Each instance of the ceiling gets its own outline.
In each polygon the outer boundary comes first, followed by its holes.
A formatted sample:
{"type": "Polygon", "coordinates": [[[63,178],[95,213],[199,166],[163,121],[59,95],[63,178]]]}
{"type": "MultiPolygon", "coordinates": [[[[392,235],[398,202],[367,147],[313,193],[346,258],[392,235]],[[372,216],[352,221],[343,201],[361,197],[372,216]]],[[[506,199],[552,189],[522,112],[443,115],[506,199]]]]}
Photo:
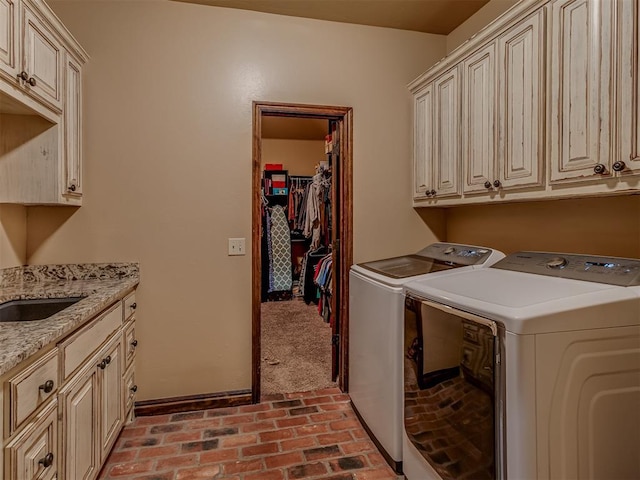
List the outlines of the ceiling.
{"type": "Polygon", "coordinates": [[[183,2],[256,11],[261,12],[363,25],[385,27],[429,33],[447,35],[486,4],[490,0],[173,0],[183,2]]]}

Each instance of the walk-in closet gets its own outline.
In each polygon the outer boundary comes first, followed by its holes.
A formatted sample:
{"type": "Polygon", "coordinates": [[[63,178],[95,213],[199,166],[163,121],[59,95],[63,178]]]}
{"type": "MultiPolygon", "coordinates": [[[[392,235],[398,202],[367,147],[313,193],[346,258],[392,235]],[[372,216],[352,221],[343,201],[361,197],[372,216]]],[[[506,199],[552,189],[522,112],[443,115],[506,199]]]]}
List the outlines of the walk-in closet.
{"type": "Polygon", "coordinates": [[[339,160],[339,133],[334,122],[324,119],[265,117],[262,124],[261,153],[261,222],[260,235],[261,265],[261,395],[297,392],[336,386],[332,373],[332,298],[334,281],[332,242],[335,221],[333,203],[336,190],[332,184],[336,164],[339,160]]]}

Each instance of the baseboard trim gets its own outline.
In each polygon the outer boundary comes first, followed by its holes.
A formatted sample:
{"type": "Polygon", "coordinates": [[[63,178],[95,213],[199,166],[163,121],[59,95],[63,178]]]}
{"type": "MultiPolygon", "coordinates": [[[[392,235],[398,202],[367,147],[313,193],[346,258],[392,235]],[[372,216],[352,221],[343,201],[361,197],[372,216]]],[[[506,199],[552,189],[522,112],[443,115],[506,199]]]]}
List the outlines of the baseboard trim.
{"type": "Polygon", "coordinates": [[[251,390],[238,390],[225,392],[166,398],[136,402],[134,407],[136,416],[143,416],[158,415],[227,407],[252,404],[252,399],[251,390]]]}
{"type": "Polygon", "coordinates": [[[403,475],[403,461],[395,461],[387,451],[378,440],[370,429],[357,409],[352,401],[349,402],[353,410],[360,422],[372,441],[375,445],[385,460],[388,464],[394,471],[398,475],[403,475]]]}

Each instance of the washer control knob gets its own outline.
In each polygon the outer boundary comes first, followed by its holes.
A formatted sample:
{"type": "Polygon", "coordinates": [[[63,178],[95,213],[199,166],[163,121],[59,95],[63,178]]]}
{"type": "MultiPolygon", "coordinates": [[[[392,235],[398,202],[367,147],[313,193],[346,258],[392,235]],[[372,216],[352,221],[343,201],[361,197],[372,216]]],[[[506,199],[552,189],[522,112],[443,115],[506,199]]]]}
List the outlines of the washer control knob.
{"type": "Polygon", "coordinates": [[[457,250],[454,247],[450,246],[444,250],[444,254],[449,255],[455,252],[457,250]]]}
{"type": "Polygon", "coordinates": [[[565,258],[559,257],[555,257],[548,261],[546,264],[547,267],[553,269],[558,269],[563,268],[567,265],[567,261],[565,258]]]}

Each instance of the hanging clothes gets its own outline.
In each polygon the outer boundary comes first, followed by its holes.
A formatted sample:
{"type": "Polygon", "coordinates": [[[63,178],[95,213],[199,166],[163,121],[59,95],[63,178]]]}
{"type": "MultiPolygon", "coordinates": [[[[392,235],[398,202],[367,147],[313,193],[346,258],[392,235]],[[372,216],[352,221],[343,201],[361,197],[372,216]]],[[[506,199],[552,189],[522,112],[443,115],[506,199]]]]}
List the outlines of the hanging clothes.
{"type": "Polygon", "coordinates": [[[317,287],[314,283],[315,271],[315,267],[321,259],[325,257],[327,251],[326,247],[322,246],[314,250],[310,250],[305,254],[302,265],[300,276],[300,285],[299,283],[300,292],[306,304],[318,303],[317,287]]]}
{"type": "Polygon", "coordinates": [[[317,292],[318,298],[318,312],[323,318],[325,322],[329,323],[331,318],[331,300],[333,280],[332,255],[331,253],[321,258],[316,266],[315,270],[314,282],[318,288],[317,292]]]}
{"type": "Polygon", "coordinates": [[[269,293],[277,291],[291,290],[292,286],[291,242],[290,231],[284,207],[280,205],[273,205],[271,212],[271,221],[268,225],[269,241],[269,267],[270,271],[269,286],[269,293]]]}

